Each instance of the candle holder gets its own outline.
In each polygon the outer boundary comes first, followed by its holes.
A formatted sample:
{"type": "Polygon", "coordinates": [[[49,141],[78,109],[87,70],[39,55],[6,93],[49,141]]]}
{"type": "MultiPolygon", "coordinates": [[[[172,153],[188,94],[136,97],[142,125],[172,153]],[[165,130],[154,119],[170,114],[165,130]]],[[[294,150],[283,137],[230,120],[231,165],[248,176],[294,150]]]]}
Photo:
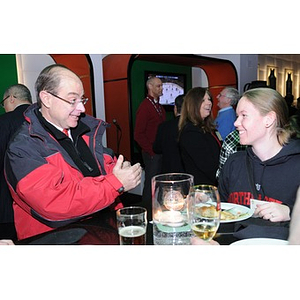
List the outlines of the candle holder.
{"type": "Polygon", "coordinates": [[[187,198],[191,189],[193,186],[193,175],[182,173],[168,173],[158,175],[152,178],[152,197],[153,231],[153,239],[155,245],[185,245],[190,244],[190,238],[192,234],[190,226],[188,223],[187,212],[187,198]]]}

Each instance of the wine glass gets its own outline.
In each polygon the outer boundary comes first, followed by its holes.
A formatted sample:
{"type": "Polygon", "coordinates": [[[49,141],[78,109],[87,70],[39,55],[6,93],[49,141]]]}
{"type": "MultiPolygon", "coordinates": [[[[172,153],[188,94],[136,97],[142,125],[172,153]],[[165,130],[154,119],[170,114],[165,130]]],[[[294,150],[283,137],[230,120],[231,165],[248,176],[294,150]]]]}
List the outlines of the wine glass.
{"type": "Polygon", "coordinates": [[[220,222],[220,217],[221,209],[220,198],[217,187],[210,185],[195,185],[189,194],[188,199],[188,218],[189,224],[192,230],[196,236],[206,241],[210,241],[215,235],[218,229],[220,222]]]}

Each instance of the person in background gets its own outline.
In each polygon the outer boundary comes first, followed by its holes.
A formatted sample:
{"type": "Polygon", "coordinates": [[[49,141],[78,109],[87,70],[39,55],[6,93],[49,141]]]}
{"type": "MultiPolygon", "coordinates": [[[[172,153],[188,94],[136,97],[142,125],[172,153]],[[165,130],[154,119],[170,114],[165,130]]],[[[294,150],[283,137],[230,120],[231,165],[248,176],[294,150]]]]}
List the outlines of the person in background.
{"type": "Polygon", "coordinates": [[[162,154],[162,164],[161,173],[170,173],[175,172],[177,173],[184,172],[184,169],[181,160],[178,143],[178,125],[181,112],[181,108],[184,100],[184,95],[180,95],[175,98],[174,113],[175,118],[170,120],[166,121],[159,125],[157,132],[156,138],[153,145],[153,151],[158,154],[162,154]]]}
{"type": "Polygon", "coordinates": [[[296,137],[299,138],[300,138],[300,97],[298,97],[297,100],[297,104],[295,113],[291,115],[289,119],[291,128],[296,131],[296,137]]]}
{"type": "Polygon", "coordinates": [[[288,106],[289,113],[289,117],[291,117],[297,113],[297,106],[296,108],[293,104],[294,100],[294,96],[290,94],[287,94],[284,98],[288,106]]]}
{"type": "Polygon", "coordinates": [[[239,133],[240,143],[243,145],[248,145],[246,150],[237,152],[230,156],[223,167],[219,179],[219,189],[221,200],[250,207],[250,198],[267,201],[263,204],[257,206],[255,214],[264,219],[274,222],[289,221],[292,210],[295,202],[297,190],[299,186],[300,178],[300,140],[291,138],[293,132],[288,128],[289,122],[288,107],[283,97],[275,90],[268,88],[258,88],[249,90],[244,93],[237,106],[237,118],[235,125],[239,133]]]}
{"type": "Polygon", "coordinates": [[[215,120],[216,127],[221,136],[224,141],[226,137],[226,136],[235,129],[234,123],[236,119],[235,107],[239,99],[239,94],[238,90],[232,87],[226,87],[219,93],[217,97],[218,101],[218,105],[219,109],[218,114],[215,120]]]}
{"type": "Polygon", "coordinates": [[[233,130],[235,131],[230,132],[225,139],[222,144],[219,160],[219,167],[216,174],[216,178],[218,179],[220,175],[220,173],[226,161],[230,155],[238,151],[245,150],[247,146],[245,145],[241,145],[239,141],[239,133],[237,130],[233,130]]]}
{"type": "Polygon", "coordinates": [[[26,122],[21,126],[18,132],[12,139],[7,150],[5,160],[5,173],[14,202],[15,225],[18,239],[23,239],[77,221],[105,208],[116,209],[123,205],[118,200],[119,195],[137,186],[141,179],[141,168],[139,163],[132,165],[125,161],[121,154],[117,159],[112,150],[104,147],[102,143],[102,136],[107,126],[106,122],[85,114],[85,105],[88,99],[84,97],[84,90],[83,85],[79,77],[65,66],[53,64],[47,67],[40,73],[35,84],[37,102],[29,107],[25,113],[26,122]]]}
{"type": "Polygon", "coordinates": [[[13,200],[6,182],[4,174],[4,157],[10,139],[24,121],[24,112],[32,103],[32,98],[29,90],[24,84],[13,84],[5,90],[1,104],[4,108],[6,113],[0,116],[0,131],[1,129],[0,138],[0,239],[16,239],[16,232],[14,224],[14,216],[12,204],[13,200]]]}
{"type": "Polygon", "coordinates": [[[161,154],[156,154],[153,150],[153,145],[156,135],[158,126],[166,120],[166,113],[164,107],[159,103],[159,99],[163,91],[162,81],[156,77],[150,77],[146,83],[148,93],[145,99],[141,103],[137,111],[134,133],[134,139],[141,148],[143,161],[145,170],[145,177],[142,198],[142,206],[146,207],[148,211],[148,217],[151,218],[152,205],[151,186],[151,181],[152,177],[160,173],[161,169],[161,161],[162,157],[161,154]]]}
{"type": "Polygon", "coordinates": [[[194,176],[194,184],[206,184],[217,185],[216,173],[218,166],[221,143],[215,132],[215,126],[213,122],[211,111],[212,111],[212,98],[208,89],[200,87],[195,87],[188,91],[184,99],[179,122],[179,146],[182,160],[185,172],[194,176]]]}

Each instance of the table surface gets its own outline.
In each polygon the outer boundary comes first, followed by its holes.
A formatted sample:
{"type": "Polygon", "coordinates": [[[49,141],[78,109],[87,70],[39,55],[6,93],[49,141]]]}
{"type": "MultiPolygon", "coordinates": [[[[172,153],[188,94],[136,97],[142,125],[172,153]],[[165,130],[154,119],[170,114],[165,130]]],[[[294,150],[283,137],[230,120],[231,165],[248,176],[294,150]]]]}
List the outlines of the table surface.
{"type": "MultiPolygon", "coordinates": [[[[119,245],[119,237],[116,225],[116,216],[115,212],[107,208],[85,219],[57,229],[22,240],[17,241],[16,244],[21,245],[119,245]]],[[[255,230],[254,236],[248,236],[248,237],[259,237],[261,231],[261,237],[269,237],[287,239],[288,231],[288,223],[276,224],[265,220],[254,218],[249,219],[238,223],[240,227],[252,225],[252,227],[248,227],[248,232],[245,232],[249,235],[249,228],[255,230]]],[[[239,239],[247,238],[247,235],[237,237],[236,232],[237,224],[234,222],[230,223],[221,223],[217,233],[214,239],[222,245],[228,245],[239,239]]],[[[146,236],[147,245],[153,245],[153,235],[151,222],[149,222],[147,228],[147,238],[146,236]]]]}

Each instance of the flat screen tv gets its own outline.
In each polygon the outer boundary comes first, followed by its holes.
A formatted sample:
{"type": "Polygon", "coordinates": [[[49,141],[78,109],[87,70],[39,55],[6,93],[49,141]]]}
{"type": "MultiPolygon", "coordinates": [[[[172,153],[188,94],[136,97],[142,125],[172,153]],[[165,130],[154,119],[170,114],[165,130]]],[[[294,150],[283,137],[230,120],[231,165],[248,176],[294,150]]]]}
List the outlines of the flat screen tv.
{"type": "Polygon", "coordinates": [[[186,91],[186,77],[184,74],[168,73],[163,72],[145,71],[145,82],[151,77],[155,77],[160,78],[163,84],[163,94],[160,98],[160,104],[166,106],[167,111],[169,106],[172,110],[174,105],[176,97],[185,93],[186,91]]]}

